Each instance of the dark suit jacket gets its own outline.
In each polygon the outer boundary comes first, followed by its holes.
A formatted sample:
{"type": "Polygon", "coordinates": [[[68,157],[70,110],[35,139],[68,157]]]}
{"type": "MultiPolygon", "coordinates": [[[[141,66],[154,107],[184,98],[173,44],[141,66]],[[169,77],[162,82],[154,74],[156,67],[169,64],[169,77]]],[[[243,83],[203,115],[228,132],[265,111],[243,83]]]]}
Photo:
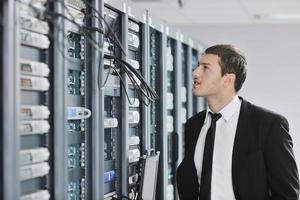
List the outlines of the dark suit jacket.
{"type": "MultiPolygon", "coordinates": [[[[289,130],[288,122],[284,117],[267,110],[254,105],[241,98],[242,102],[233,149],[232,162],[232,180],[234,193],[237,200],[298,200],[299,196],[299,180],[297,167],[294,157],[292,140],[288,132],[289,130]]],[[[206,111],[202,111],[189,119],[186,124],[185,129],[185,156],[177,170],[177,185],[179,196],[181,200],[194,200],[198,199],[199,191],[199,187],[196,169],[194,163],[194,153],[199,134],[205,118],[206,111]]]]}

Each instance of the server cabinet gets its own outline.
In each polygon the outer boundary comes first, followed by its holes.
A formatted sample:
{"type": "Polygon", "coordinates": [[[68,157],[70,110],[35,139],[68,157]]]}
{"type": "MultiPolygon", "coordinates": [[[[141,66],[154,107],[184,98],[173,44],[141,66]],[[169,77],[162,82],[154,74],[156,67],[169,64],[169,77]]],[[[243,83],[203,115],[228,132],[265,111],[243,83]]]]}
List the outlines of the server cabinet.
{"type": "Polygon", "coordinates": [[[15,9],[20,11],[17,17],[17,41],[19,44],[18,52],[16,54],[17,65],[15,66],[19,75],[20,93],[20,103],[19,114],[20,120],[18,124],[18,134],[20,138],[19,172],[20,186],[20,199],[36,198],[45,199],[50,199],[50,190],[49,186],[50,180],[50,170],[54,170],[51,165],[53,157],[50,152],[52,150],[50,146],[53,134],[52,111],[52,95],[51,74],[52,69],[49,64],[50,30],[49,25],[46,20],[45,16],[47,1],[21,1],[15,4],[15,9]]]}
{"type": "MultiPolygon", "coordinates": [[[[144,191],[153,196],[155,185],[155,178],[151,188],[142,190],[146,159],[150,155],[160,152],[160,160],[156,199],[177,199],[175,176],[176,169],[182,158],[184,141],[182,130],[185,113],[193,112],[189,90],[191,75],[184,76],[191,69],[192,55],[199,54],[174,28],[167,25],[162,21],[149,16],[147,11],[135,8],[131,3],[114,0],[109,1],[65,0],[54,1],[40,0],[6,0],[1,2],[1,52],[6,55],[1,57],[1,128],[1,159],[1,199],[66,199],[73,200],[96,199],[141,198],[144,191]],[[157,93],[161,99],[155,101],[157,93]]],[[[155,177],[156,173],[152,165],[150,177],[155,177]]]]}
{"type": "Polygon", "coordinates": [[[165,54],[166,44],[167,38],[165,32],[165,26],[164,22],[154,17],[149,14],[148,13],[149,34],[149,41],[148,45],[149,57],[148,67],[149,77],[150,86],[159,94],[159,100],[158,100],[150,105],[150,118],[149,130],[150,142],[150,149],[153,149],[160,152],[159,166],[157,183],[156,192],[156,199],[166,199],[167,194],[166,191],[168,181],[167,170],[168,170],[167,159],[168,154],[167,150],[166,119],[167,115],[166,104],[166,96],[167,86],[166,81],[167,75],[167,71],[165,67],[166,58],[165,54]]]}
{"type": "Polygon", "coordinates": [[[188,104],[187,100],[188,98],[188,89],[187,89],[189,84],[191,84],[191,78],[187,76],[188,70],[189,69],[188,64],[188,49],[189,47],[186,41],[187,41],[187,37],[186,37],[182,34],[180,34],[180,41],[181,41],[179,50],[181,55],[181,68],[177,71],[180,71],[180,81],[178,89],[180,93],[179,97],[179,108],[180,112],[178,117],[179,119],[178,123],[179,123],[180,128],[178,132],[179,135],[178,142],[179,153],[178,158],[178,164],[182,161],[184,154],[185,145],[184,141],[185,137],[184,132],[185,124],[187,120],[187,116],[188,104]]]}
{"type": "Polygon", "coordinates": [[[176,102],[178,102],[178,96],[176,88],[180,87],[178,81],[176,78],[176,71],[180,69],[178,66],[180,61],[179,59],[179,55],[178,51],[179,49],[178,45],[179,41],[179,36],[177,31],[173,29],[169,26],[166,26],[167,43],[165,44],[167,45],[165,53],[166,59],[165,67],[167,72],[166,82],[167,86],[167,90],[165,94],[166,98],[166,107],[162,108],[166,110],[167,115],[166,118],[166,130],[165,134],[167,135],[167,140],[165,141],[167,144],[167,161],[168,169],[166,173],[168,177],[167,179],[168,181],[167,188],[164,190],[167,191],[167,199],[175,199],[175,193],[176,187],[175,178],[176,180],[175,174],[177,166],[178,152],[178,132],[174,129],[177,128],[178,130],[178,115],[175,113],[179,111],[176,102]]]}
{"type": "MultiPolygon", "coordinates": [[[[117,83],[118,92],[118,96],[113,97],[115,100],[113,107],[115,112],[119,114],[119,119],[115,119],[115,127],[107,127],[105,131],[105,142],[104,157],[109,156],[110,149],[114,149],[115,159],[109,159],[105,160],[104,182],[110,182],[111,185],[109,189],[104,191],[104,197],[108,199],[115,198],[140,198],[139,190],[140,186],[140,161],[145,152],[149,147],[147,126],[148,122],[147,117],[147,109],[154,97],[148,94],[150,90],[147,79],[147,69],[146,71],[147,55],[146,42],[147,38],[146,11],[136,9],[126,2],[110,1],[105,4],[104,14],[108,19],[112,17],[117,20],[110,19],[111,32],[119,36],[120,44],[118,44],[110,38],[104,37],[104,65],[105,70],[114,72],[108,72],[107,77],[107,83],[112,82],[117,83]],[[118,131],[114,135],[115,138],[110,137],[112,128],[118,131]],[[115,170],[111,170],[113,165],[115,170]]],[[[113,101],[106,93],[104,109],[106,114],[112,113],[109,107],[113,101]]],[[[104,88],[111,93],[112,89],[107,86],[104,88]]]]}
{"type": "Polygon", "coordinates": [[[104,57],[103,64],[104,68],[103,81],[100,83],[104,90],[104,127],[103,132],[104,144],[104,148],[99,150],[104,153],[103,159],[104,167],[102,172],[104,177],[101,181],[103,186],[103,194],[104,198],[110,199],[112,196],[121,194],[121,183],[122,177],[121,161],[122,157],[120,154],[122,146],[121,147],[122,138],[123,120],[125,120],[121,115],[125,112],[122,108],[123,104],[122,99],[122,91],[121,87],[124,82],[126,87],[126,80],[124,80],[121,74],[121,68],[117,61],[122,58],[123,54],[126,53],[122,38],[122,34],[123,30],[122,26],[124,11],[123,13],[122,5],[113,7],[106,4],[104,8],[104,18],[107,22],[107,25],[103,27],[105,35],[103,39],[103,47],[104,57]],[[116,43],[117,40],[123,43],[117,43],[116,43]]]}

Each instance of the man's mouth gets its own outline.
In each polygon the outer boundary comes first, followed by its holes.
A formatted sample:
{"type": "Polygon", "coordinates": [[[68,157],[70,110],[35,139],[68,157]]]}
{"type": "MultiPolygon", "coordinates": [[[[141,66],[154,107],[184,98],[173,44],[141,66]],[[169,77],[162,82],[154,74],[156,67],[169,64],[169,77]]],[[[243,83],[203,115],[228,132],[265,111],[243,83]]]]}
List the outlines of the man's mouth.
{"type": "Polygon", "coordinates": [[[194,80],[194,86],[199,86],[201,83],[199,80],[194,80]]]}

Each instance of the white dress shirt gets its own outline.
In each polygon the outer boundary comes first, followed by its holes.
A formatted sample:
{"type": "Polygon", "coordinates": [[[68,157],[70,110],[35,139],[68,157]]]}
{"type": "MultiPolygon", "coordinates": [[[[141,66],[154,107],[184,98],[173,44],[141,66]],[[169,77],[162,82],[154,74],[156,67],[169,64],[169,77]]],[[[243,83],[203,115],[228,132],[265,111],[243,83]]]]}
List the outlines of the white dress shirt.
{"type": "MultiPolygon", "coordinates": [[[[216,127],[213,156],[212,167],[211,190],[211,200],[235,200],[232,183],[232,155],[234,142],[240,110],[241,104],[241,100],[236,96],[233,100],[220,111],[222,117],[216,122],[216,127]]],[[[204,123],[200,132],[196,146],[194,160],[197,171],[199,184],[200,186],[202,169],[203,155],[206,135],[209,128],[211,124],[211,117],[207,112],[212,112],[207,106],[207,111],[204,123]]]]}

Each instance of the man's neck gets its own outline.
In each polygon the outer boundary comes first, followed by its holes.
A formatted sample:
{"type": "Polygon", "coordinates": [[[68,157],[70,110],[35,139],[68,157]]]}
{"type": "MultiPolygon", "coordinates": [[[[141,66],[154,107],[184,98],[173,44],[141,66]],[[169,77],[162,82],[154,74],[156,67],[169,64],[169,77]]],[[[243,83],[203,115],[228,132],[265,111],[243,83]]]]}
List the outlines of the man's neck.
{"type": "Polygon", "coordinates": [[[213,111],[214,113],[218,113],[219,112],[235,98],[237,94],[234,94],[225,96],[217,97],[207,97],[206,100],[208,101],[208,105],[212,112],[213,111]]]}

